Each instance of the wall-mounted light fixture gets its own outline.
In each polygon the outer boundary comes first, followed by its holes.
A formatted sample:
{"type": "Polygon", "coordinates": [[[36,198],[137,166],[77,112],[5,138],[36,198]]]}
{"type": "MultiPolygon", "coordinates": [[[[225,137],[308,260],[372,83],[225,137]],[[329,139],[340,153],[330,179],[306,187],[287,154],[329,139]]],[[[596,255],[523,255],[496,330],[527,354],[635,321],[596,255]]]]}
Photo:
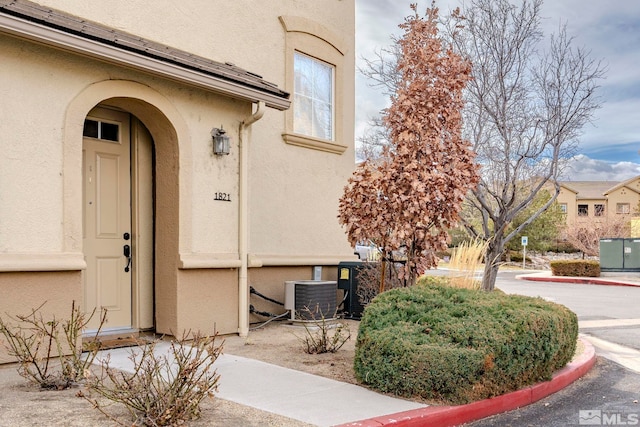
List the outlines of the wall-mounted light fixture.
{"type": "Polygon", "coordinates": [[[222,127],[218,128],[212,128],[211,134],[213,141],[213,150],[214,154],[219,155],[228,155],[230,152],[230,137],[226,135],[226,131],[222,127]]]}

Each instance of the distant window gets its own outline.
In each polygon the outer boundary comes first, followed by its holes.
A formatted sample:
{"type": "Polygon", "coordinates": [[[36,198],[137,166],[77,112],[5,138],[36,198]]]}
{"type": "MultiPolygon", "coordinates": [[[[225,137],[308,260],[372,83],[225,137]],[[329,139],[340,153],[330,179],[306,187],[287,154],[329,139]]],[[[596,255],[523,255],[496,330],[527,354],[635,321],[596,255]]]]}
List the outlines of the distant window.
{"type": "Polygon", "coordinates": [[[579,204],[578,207],[578,216],[587,216],[589,215],[588,210],[588,205],[584,204],[579,204]]]}
{"type": "Polygon", "coordinates": [[[628,203],[617,203],[616,206],[616,213],[619,214],[629,214],[630,212],[630,204],[628,203]]]}
{"type": "Polygon", "coordinates": [[[333,84],[334,80],[334,67],[329,64],[312,58],[306,55],[296,52],[294,58],[294,132],[326,140],[333,140],[334,116],[333,84]]]}
{"type": "Polygon", "coordinates": [[[604,216],[605,214],[605,205],[603,204],[595,204],[594,207],[594,215],[598,217],[604,216]]]}
{"type": "Polygon", "coordinates": [[[559,205],[559,209],[561,213],[566,214],[567,212],[567,204],[565,203],[560,203],[559,205]]]}

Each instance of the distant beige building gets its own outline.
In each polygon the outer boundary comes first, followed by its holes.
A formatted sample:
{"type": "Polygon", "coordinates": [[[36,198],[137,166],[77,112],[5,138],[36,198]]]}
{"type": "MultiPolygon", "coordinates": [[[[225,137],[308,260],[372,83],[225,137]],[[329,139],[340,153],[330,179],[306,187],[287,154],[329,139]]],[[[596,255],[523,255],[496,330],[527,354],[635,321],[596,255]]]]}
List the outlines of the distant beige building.
{"type": "Polygon", "coordinates": [[[560,182],[560,192],[557,199],[560,208],[566,215],[567,223],[571,225],[582,218],[610,218],[616,216],[630,216],[635,214],[640,201],[640,175],[623,182],[605,181],[568,181],[560,182]]]}
{"type": "Polygon", "coordinates": [[[187,330],[247,334],[250,323],[266,319],[250,314],[250,305],[271,312],[279,309],[249,294],[251,286],[263,294],[283,301],[285,280],[310,279],[319,266],[324,280],[336,279],[338,262],[355,258],[337,219],[338,199],[354,167],[355,0],[212,0],[170,1],[0,0],[0,303],[0,313],[23,314],[46,301],[45,314],[68,315],[73,300],[81,302],[87,312],[98,306],[108,308],[108,331],[152,330],[170,335],[187,330]]]}

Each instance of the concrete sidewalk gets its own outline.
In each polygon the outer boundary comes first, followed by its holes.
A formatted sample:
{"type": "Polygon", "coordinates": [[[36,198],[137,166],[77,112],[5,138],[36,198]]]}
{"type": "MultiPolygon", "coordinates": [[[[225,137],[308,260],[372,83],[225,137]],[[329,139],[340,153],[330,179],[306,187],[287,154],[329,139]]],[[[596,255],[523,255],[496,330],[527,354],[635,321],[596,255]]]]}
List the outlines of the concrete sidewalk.
{"type": "MultiPolygon", "coordinates": [[[[564,387],[586,373],[596,360],[592,345],[585,343],[585,352],[550,380],[516,392],[466,405],[429,407],[425,405],[380,394],[365,388],[246,358],[227,354],[221,355],[214,365],[220,375],[220,386],[217,394],[220,398],[294,419],[317,426],[382,426],[386,425],[401,426],[453,426],[513,409],[536,401],[564,387]]],[[[111,368],[132,372],[131,348],[100,351],[97,359],[104,359],[108,354],[111,368]]],[[[158,354],[168,354],[170,346],[169,342],[158,342],[155,349],[158,354]]]]}
{"type": "MultiPolygon", "coordinates": [[[[595,364],[595,349],[587,340],[581,339],[585,350],[568,365],[553,376],[552,380],[494,398],[457,406],[429,406],[380,394],[363,387],[345,383],[243,357],[223,353],[214,364],[220,376],[220,386],[217,396],[226,400],[284,416],[317,426],[372,427],[392,425],[396,427],[424,426],[428,425],[442,427],[455,426],[528,405],[562,389],[585,374],[595,364]]],[[[520,274],[517,279],[526,280],[628,286],[640,286],[640,276],[608,276],[597,278],[551,276],[550,271],[520,274]]],[[[130,359],[131,349],[124,348],[100,352],[98,358],[104,358],[109,353],[111,367],[131,372],[133,363],[130,359]]],[[[170,346],[169,342],[158,342],[155,352],[167,354],[170,346]]]]}
{"type": "MultiPolygon", "coordinates": [[[[281,415],[318,426],[331,426],[368,418],[409,411],[427,407],[425,405],[376,393],[366,388],[242,357],[222,353],[214,365],[220,377],[219,389],[216,396],[233,402],[281,415]]],[[[113,368],[132,373],[133,363],[130,358],[133,347],[101,351],[96,359],[103,359],[109,354],[109,365],[113,368]]],[[[156,344],[155,352],[160,355],[169,353],[170,343],[161,341],[156,344]]]]}

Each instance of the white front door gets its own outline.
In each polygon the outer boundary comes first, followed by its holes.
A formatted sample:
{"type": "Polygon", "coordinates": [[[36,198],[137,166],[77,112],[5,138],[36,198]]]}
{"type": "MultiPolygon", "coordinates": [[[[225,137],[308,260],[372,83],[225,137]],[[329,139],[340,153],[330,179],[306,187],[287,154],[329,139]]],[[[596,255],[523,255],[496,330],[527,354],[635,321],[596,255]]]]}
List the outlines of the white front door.
{"type": "Polygon", "coordinates": [[[131,184],[129,115],[119,111],[97,108],[90,112],[85,122],[83,142],[83,177],[84,251],[87,267],[84,277],[84,311],[89,314],[96,308],[96,312],[89,326],[90,330],[97,328],[101,308],[107,308],[107,322],[104,329],[130,328],[132,324],[132,314],[131,297],[132,293],[131,254],[132,243],[131,236],[131,184]]]}

